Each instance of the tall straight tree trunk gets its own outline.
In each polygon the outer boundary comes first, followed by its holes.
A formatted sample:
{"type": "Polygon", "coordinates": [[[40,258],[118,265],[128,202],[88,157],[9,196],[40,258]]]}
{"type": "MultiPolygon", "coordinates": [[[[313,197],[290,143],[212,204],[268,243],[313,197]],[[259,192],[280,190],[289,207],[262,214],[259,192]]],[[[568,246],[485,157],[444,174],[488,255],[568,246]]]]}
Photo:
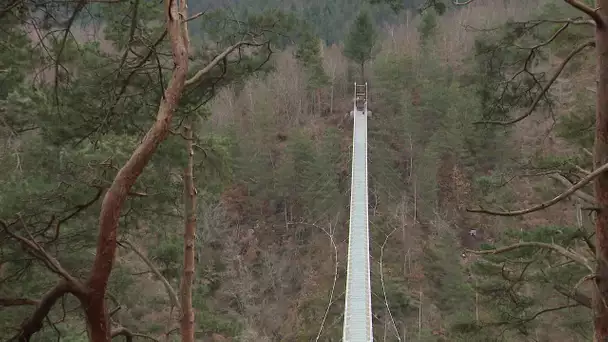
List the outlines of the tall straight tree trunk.
{"type": "MultiPolygon", "coordinates": [[[[180,298],[182,313],[180,324],[180,329],[182,342],[195,342],[195,317],[192,300],[192,289],[195,273],[195,244],[196,222],[196,192],[193,175],[194,159],[193,140],[194,136],[192,128],[193,119],[190,117],[185,120],[183,131],[186,140],[187,164],[184,170],[184,220],[185,224],[184,229],[184,255],[183,272],[180,285],[180,298]]],[[[180,0],[179,5],[179,11],[182,18],[188,18],[188,9],[187,0],[180,0]]],[[[184,40],[188,51],[190,50],[190,44],[188,30],[187,21],[183,21],[184,40]]]]}
{"type": "MultiPolygon", "coordinates": [[[[600,342],[608,341],[608,308],[605,303],[608,298],[608,173],[603,173],[594,180],[594,190],[597,203],[599,207],[596,219],[596,250],[597,264],[593,300],[594,313],[595,341],[600,342]]],[[[597,86],[596,109],[596,126],[594,150],[594,167],[597,168],[603,164],[608,163],[608,29],[606,24],[608,15],[608,0],[597,0],[595,12],[601,17],[600,23],[596,18],[596,31],[595,38],[597,58],[597,86]]]]}
{"type": "Polygon", "coordinates": [[[188,161],[184,171],[184,210],[185,220],[184,243],[184,258],[183,269],[180,287],[180,291],[182,314],[180,326],[182,342],[194,342],[194,327],[195,317],[192,304],[192,286],[194,278],[195,266],[195,249],[196,215],[196,193],[193,176],[193,169],[194,161],[192,124],[189,120],[184,126],[184,135],[186,139],[186,148],[188,155],[188,161]]]}

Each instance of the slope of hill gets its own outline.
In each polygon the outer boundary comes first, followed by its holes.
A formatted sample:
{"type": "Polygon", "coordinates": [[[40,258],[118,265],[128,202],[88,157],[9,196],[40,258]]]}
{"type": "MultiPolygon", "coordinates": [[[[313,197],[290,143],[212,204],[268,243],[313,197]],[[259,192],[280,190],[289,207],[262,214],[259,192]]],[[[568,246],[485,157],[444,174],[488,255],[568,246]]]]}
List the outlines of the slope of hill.
{"type": "MultiPolygon", "coordinates": [[[[305,21],[316,33],[330,44],[339,42],[344,38],[349,26],[361,9],[369,9],[378,25],[398,22],[400,15],[395,13],[386,5],[370,6],[367,0],[341,0],[331,1],[325,0],[305,1],[257,0],[251,1],[225,0],[190,4],[194,13],[216,8],[228,9],[236,18],[241,19],[248,15],[271,9],[280,9],[293,13],[299,18],[305,21]]],[[[405,6],[410,7],[414,5],[405,0],[405,6]]]]}

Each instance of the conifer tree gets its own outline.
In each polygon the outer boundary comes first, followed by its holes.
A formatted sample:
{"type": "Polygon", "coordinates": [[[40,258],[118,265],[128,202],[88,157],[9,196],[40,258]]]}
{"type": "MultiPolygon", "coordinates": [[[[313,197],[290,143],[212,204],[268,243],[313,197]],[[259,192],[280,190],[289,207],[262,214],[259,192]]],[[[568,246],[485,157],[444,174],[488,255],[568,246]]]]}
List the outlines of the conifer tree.
{"type": "Polygon", "coordinates": [[[372,58],[373,54],[373,49],[374,43],[377,37],[377,33],[372,22],[370,14],[366,11],[361,11],[353,23],[348,34],[345,42],[344,53],[346,57],[347,57],[360,66],[361,76],[364,78],[365,73],[364,64],[372,58]]]}
{"type": "Polygon", "coordinates": [[[321,40],[309,30],[306,30],[302,35],[300,42],[295,53],[295,57],[307,72],[309,78],[308,83],[312,89],[316,89],[326,84],[328,80],[328,78],[323,68],[321,54],[321,40]]]}

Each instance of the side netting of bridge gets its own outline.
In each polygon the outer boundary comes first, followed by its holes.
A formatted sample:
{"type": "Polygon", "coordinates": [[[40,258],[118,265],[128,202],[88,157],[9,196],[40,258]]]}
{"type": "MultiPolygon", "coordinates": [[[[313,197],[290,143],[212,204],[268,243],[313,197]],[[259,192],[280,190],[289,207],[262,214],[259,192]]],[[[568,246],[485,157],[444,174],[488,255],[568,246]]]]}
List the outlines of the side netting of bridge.
{"type": "Polygon", "coordinates": [[[348,248],[347,275],[343,335],[343,342],[373,342],[372,327],[370,269],[369,236],[368,203],[367,139],[367,83],[359,85],[355,82],[355,92],[353,114],[353,138],[350,213],[348,248]]]}

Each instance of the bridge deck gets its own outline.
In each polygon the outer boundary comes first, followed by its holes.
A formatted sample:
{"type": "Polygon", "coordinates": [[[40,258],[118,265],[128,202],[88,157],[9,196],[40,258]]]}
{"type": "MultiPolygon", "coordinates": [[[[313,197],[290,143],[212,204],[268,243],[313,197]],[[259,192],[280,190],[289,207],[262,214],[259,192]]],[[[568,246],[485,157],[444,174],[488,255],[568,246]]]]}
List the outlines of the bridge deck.
{"type": "Polygon", "coordinates": [[[354,119],[351,191],[347,278],[343,338],[343,342],[369,342],[373,340],[372,329],[370,270],[369,241],[368,208],[368,185],[367,162],[367,110],[365,105],[362,112],[355,107],[353,113],[354,119]]]}

